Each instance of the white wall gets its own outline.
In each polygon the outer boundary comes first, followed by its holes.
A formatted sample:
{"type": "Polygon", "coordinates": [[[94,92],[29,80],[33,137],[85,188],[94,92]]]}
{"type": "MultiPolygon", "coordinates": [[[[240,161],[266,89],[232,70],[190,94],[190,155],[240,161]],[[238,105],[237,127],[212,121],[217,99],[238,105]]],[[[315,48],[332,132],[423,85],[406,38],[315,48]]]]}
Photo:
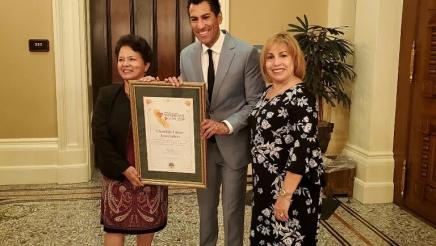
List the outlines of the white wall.
{"type": "MultiPolygon", "coordinates": [[[[45,11],[52,11],[53,17],[53,41],[50,45],[54,56],[55,63],[48,68],[55,71],[55,84],[56,92],[49,95],[56,98],[56,104],[47,106],[56,108],[56,127],[55,131],[57,137],[49,138],[35,138],[24,137],[5,139],[0,139],[0,184],[24,184],[47,183],[69,183],[84,182],[90,179],[89,115],[87,66],[86,51],[86,12],[85,1],[52,0],[51,4],[41,2],[45,11]]],[[[23,5],[19,8],[10,11],[17,11],[25,11],[33,5],[23,5]]],[[[39,109],[29,102],[26,106],[35,112],[39,109]]],[[[23,121],[30,120],[23,114],[23,121]]],[[[11,95],[17,92],[11,90],[11,95]]],[[[31,123],[28,127],[32,127],[31,123]]]]}

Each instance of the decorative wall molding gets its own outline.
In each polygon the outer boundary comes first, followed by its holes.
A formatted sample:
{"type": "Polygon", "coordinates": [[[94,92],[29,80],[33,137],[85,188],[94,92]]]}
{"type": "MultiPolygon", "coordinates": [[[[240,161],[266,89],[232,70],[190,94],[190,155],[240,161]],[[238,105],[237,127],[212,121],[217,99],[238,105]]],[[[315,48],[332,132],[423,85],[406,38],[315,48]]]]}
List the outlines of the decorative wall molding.
{"type": "Polygon", "coordinates": [[[393,200],[393,196],[394,186],[393,182],[365,182],[356,177],[354,181],[353,193],[353,197],[361,202],[365,204],[374,203],[391,203],[393,200]]]}
{"type": "Polygon", "coordinates": [[[354,145],[347,144],[342,153],[356,161],[356,175],[354,183],[353,197],[363,203],[385,203],[392,202],[394,189],[393,176],[394,164],[393,153],[390,151],[367,151],[354,145]]]}
{"type": "Polygon", "coordinates": [[[367,151],[355,145],[351,144],[347,143],[349,144],[346,144],[344,151],[349,152],[351,152],[362,157],[363,158],[368,159],[372,159],[389,158],[387,159],[393,158],[393,152],[391,151],[367,151]]]}
{"type": "Polygon", "coordinates": [[[57,138],[2,138],[4,139],[0,139],[0,150],[16,149],[15,148],[15,146],[30,147],[44,147],[44,145],[56,146],[57,144],[57,138]]]}
{"type": "MultiPolygon", "coordinates": [[[[57,138],[31,138],[25,139],[21,138],[19,139],[0,139],[0,185],[23,184],[58,183],[70,183],[81,182],[89,180],[88,173],[89,165],[85,162],[81,162],[64,165],[60,165],[59,157],[61,157],[57,138]]],[[[71,159],[77,159],[76,157],[71,159]]]]}
{"type": "Polygon", "coordinates": [[[17,166],[40,165],[56,165],[57,161],[58,153],[58,149],[57,138],[30,138],[26,139],[20,138],[15,139],[0,139],[0,168],[8,166],[17,166]]]}
{"type": "MultiPolygon", "coordinates": [[[[86,5],[85,1],[52,0],[54,33],[54,40],[57,104],[58,134],[58,165],[63,167],[59,169],[70,169],[66,166],[70,166],[73,169],[81,168],[83,173],[78,172],[76,178],[70,178],[67,182],[82,182],[90,180],[90,135],[88,91],[87,50],[86,5]]],[[[57,182],[62,183],[64,178],[59,178],[57,182]]],[[[58,177],[64,174],[58,173],[58,177]]]]}
{"type": "Polygon", "coordinates": [[[357,164],[356,169],[356,176],[360,179],[365,182],[373,182],[377,183],[382,182],[393,182],[394,161],[392,152],[367,152],[354,146],[347,144],[343,151],[343,154],[348,156],[355,160],[357,164]]]}

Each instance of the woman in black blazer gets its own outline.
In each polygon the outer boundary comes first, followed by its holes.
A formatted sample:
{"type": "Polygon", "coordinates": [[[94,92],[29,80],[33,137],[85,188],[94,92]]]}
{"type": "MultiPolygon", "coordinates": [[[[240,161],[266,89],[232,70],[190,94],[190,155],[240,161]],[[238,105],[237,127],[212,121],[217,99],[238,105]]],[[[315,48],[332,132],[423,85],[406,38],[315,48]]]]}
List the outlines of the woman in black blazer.
{"type": "MultiPolygon", "coordinates": [[[[100,89],[95,106],[92,121],[92,135],[95,148],[96,160],[96,166],[103,173],[102,188],[101,213],[101,222],[105,228],[104,245],[124,245],[124,234],[137,234],[137,245],[151,245],[155,232],[165,228],[167,221],[168,191],[166,186],[143,185],[140,181],[139,176],[134,164],[134,148],[131,124],[129,93],[127,84],[127,80],[137,80],[144,77],[149,68],[152,57],[152,52],[146,40],[141,37],[132,35],[125,35],[118,40],[115,50],[117,58],[117,70],[124,82],[123,84],[106,86],[100,89]]],[[[148,81],[155,80],[155,77],[147,76],[143,80],[148,81]]]]}

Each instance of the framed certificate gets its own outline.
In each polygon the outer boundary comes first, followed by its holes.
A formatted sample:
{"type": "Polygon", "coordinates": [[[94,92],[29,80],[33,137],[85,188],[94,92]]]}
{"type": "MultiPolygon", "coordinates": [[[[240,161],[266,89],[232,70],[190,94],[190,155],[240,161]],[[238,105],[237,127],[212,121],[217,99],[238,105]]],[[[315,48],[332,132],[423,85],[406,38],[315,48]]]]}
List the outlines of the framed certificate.
{"type": "Polygon", "coordinates": [[[184,82],[182,86],[176,87],[164,82],[147,83],[136,81],[129,81],[130,98],[132,118],[132,124],[135,152],[135,163],[142,182],[148,184],[191,187],[196,188],[206,188],[206,142],[200,136],[200,125],[205,116],[205,83],[189,82],[184,82]]]}

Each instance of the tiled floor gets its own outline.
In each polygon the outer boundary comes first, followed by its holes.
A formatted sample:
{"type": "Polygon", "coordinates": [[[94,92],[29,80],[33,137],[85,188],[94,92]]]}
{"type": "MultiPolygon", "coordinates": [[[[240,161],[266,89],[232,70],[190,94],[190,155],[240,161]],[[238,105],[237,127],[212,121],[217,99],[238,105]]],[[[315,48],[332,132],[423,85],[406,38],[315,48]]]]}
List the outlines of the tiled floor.
{"type": "MultiPolygon", "coordinates": [[[[98,181],[80,184],[64,185],[34,185],[0,186],[0,246],[29,245],[102,245],[102,230],[99,224],[99,197],[100,187],[98,181]]],[[[365,205],[353,200],[348,204],[345,199],[341,199],[341,204],[332,216],[327,220],[322,222],[318,245],[436,245],[436,229],[422,222],[397,206],[392,204],[381,204],[365,205]]],[[[198,245],[198,217],[195,191],[191,189],[182,189],[170,188],[169,219],[167,227],[156,235],[154,245],[198,245]]],[[[245,239],[244,245],[248,245],[248,233],[250,218],[250,206],[246,206],[245,239]]],[[[134,245],[134,237],[129,236],[125,245],[134,245]]],[[[221,243],[223,238],[221,229],[219,240],[221,243]]]]}

